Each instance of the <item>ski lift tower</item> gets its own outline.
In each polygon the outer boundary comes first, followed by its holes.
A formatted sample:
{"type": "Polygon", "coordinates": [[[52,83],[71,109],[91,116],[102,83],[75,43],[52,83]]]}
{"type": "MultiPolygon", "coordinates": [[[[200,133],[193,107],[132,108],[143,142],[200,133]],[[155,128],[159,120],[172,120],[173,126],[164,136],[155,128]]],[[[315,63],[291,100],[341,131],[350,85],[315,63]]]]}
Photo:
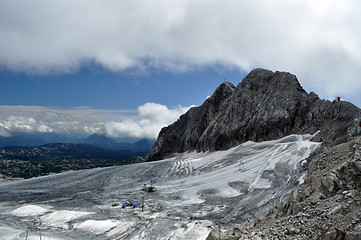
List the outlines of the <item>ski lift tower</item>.
{"type": "Polygon", "coordinates": [[[361,133],[361,112],[360,110],[359,115],[357,119],[355,119],[355,133],[356,135],[360,135],[361,133]]]}
{"type": "Polygon", "coordinates": [[[39,225],[41,225],[41,223],[40,219],[33,219],[33,226],[28,226],[26,233],[25,240],[28,240],[29,232],[35,232],[39,234],[39,239],[42,240],[41,229],[40,230],[39,225]]]}
{"type": "Polygon", "coordinates": [[[244,172],[245,170],[244,163],[241,161],[240,160],[238,169],[240,172],[244,172]]]}
{"type": "Polygon", "coordinates": [[[30,231],[38,232],[39,234],[39,239],[42,240],[41,232],[40,228],[36,227],[28,227],[26,233],[26,235],[25,240],[28,240],[28,236],[30,231]]]}

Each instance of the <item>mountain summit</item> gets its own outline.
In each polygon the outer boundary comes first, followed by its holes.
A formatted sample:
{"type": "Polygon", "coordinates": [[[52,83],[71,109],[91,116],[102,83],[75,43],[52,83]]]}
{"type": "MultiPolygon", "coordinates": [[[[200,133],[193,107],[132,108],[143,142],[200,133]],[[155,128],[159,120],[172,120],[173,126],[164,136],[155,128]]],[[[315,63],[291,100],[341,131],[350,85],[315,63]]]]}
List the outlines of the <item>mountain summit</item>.
{"type": "Polygon", "coordinates": [[[201,151],[213,151],[227,149],[249,140],[258,141],[277,139],[292,134],[314,133],[319,130],[324,143],[333,145],[347,140],[347,129],[352,125],[354,120],[360,114],[360,109],[349,102],[321,100],[316,93],[312,92],[308,94],[300,84],[295,75],[285,72],[274,72],[263,69],[254,69],[235,87],[232,83],[226,82],[221,84],[216,90],[201,106],[192,108],[172,124],[162,129],[155,144],[147,157],[147,161],[153,161],[163,159],[173,154],[194,150],[201,151]]]}

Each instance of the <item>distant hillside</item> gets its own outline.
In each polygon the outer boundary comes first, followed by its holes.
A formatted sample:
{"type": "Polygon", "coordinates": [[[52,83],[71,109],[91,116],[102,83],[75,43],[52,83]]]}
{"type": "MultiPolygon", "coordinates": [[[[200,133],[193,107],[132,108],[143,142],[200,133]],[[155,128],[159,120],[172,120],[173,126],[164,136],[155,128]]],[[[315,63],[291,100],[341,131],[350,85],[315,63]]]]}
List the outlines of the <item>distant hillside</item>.
{"type": "Polygon", "coordinates": [[[148,139],[120,138],[116,139],[112,139],[103,134],[93,134],[89,136],[82,136],[75,133],[73,134],[46,133],[32,133],[14,132],[11,136],[5,137],[0,136],[0,148],[2,147],[17,146],[24,147],[41,146],[47,144],[64,142],[68,143],[81,144],[88,144],[95,145],[100,147],[121,150],[142,151],[149,151],[156,140],[148,139]]]}
{"type": "Polygon", "coordinates": [[[277,139],[292,134],[314,133],[319,130],[321,131],[321,138],[324,143],[334,145],[347,140],[347,131],[360,112],[359,108],[346,101],[329,101],[320,99],[315,92],[307,93],[302,87],[295,76],[286,72],[274,72],[263,69],[254,69],[236,87],[231,83],[225,82],[216,89],[213,95],[206,100],[201,106],[192,108],[174,123],[162,129],[155,144],[147,157],[147,162],[166,158],[174,153],[178,153],[195,150],[200,151],[213,151],[227,149],[249,140],[258,141],[277,139]]]}
{"type": "MultiPolygon", "coordinates": [[[[115,147],[119,144],[118,143],[111,139],[107,137],[106,136],[106,135],[97,134],[93,134],[80,141],[80,143],[96,145],[104,146],[115,147]]],[[[128,145],[127,143],[124,144],[128,145]]]]}
{"type": "Polygon", "coordinates": [[[112,149],[86,144],[54,143],[56,144],[48,144],[38,147],[5,147],[0,149],[0,174],[6,177],[21,178],[28,178],[53,173],[57,173],[69,170],[75,170],[98,167],[112,166],[132,163],[136,162],[137,156],[145,157],[148,151],[137,151],[112,149]]]}
{"type": "Polygon", "coordinates": [[[51,133],[30,133],[14,132],[16,133],[12,133],[12,135],[8,137],[4,137],[0,136],[0,147],[15,146],[29,147],[30,146],[39,146],[51,143],[62,142],[66,142],[77,143],[79,140],[79,136],[76,135],[51,133]]]}
{"type": "Polygon", "coordinates": [[[91,135],[85,139],[81,140],[80,143],[94,145],[99,146],[104,148],[108,148],[120,150],[130,150],[136,152],[150,151],[155,141],[156,140],[145,139],[141,139],[133,143],[123,142],[118,142],[110,138],[109,138],[105,135],[98,134],[95,134],[91,135]]]}

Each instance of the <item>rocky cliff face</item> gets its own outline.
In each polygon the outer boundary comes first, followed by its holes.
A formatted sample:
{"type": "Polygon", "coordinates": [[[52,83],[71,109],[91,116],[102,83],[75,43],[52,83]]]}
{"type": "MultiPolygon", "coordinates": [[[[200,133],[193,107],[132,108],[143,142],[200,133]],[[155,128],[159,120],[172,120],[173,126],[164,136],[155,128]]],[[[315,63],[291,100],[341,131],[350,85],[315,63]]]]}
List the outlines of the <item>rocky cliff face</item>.
{"type": "Polygon", "coordinates": [[[284,72],[274,72],[262,69],[254,69],[236,87],[230,83],[226,82],[219,86],[211,97],[206,100],[201,106],[192,108],[177,121],[171,125],[162,129],[155,144],[147,157],[147,161],[151,161],[163,159],[173,154],[192,150],[203,151],[211,151],[227,149],[249,140],[260,141],[280,138],[290,134],[299,133],[313,133],[320,129],[323,142],[334,145],[347,140],[347,130],[359,113],[360,109],[350,103],[343,101],[338,102],[322,100],[313,92],[309,94],[304,90],[294,75],[284,72]]]}

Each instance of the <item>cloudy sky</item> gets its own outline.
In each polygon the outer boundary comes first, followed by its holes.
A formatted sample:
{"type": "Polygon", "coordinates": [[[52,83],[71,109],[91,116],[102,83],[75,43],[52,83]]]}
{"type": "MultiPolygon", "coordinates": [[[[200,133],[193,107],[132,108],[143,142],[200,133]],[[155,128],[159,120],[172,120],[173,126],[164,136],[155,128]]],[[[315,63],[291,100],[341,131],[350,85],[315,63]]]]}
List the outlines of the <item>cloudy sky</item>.
{"type": "Polygon", "coordinates": [[[307,92],[316,91],[321,98],[330,99],[339,96],[361,107],[361,2],[350,0],[254,0],[250,1],[236,0],[142,0],[79,0],[65,1],[31,0],[27,1],[13,0],[1,0],[0,8],[0,136],[9,136],[15,131],[36,132],[71,132],[104,133],[114,137],[126,136],[155,138],[161,127],[170,124],[192,105],[200,105],[215,89],[224,80],[237,84],[252,69],[257,67],[290,72],[296,75],[307,92]]]}

